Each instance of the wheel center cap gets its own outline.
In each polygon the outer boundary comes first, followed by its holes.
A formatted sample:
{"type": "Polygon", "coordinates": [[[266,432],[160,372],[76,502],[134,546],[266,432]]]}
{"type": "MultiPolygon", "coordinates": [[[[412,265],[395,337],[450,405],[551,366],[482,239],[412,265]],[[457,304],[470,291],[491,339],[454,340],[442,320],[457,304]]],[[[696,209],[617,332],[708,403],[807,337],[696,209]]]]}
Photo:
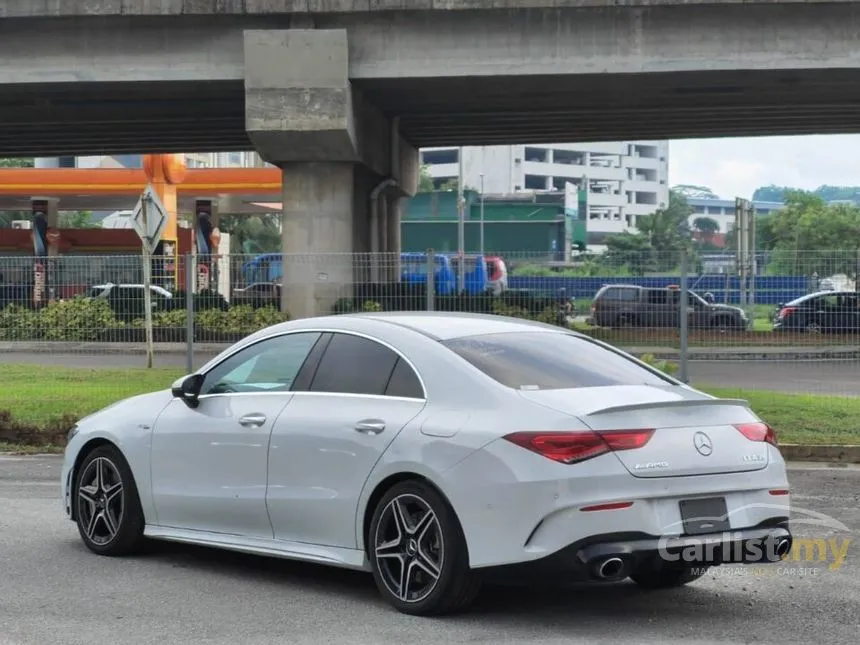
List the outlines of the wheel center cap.
{"type": "Polygon", "coordinates": [[[417,541],[414,539],[410,539],[406,546],[406,551],[409,556],[414,556],[417,552],[418,548],[417,541]]]}

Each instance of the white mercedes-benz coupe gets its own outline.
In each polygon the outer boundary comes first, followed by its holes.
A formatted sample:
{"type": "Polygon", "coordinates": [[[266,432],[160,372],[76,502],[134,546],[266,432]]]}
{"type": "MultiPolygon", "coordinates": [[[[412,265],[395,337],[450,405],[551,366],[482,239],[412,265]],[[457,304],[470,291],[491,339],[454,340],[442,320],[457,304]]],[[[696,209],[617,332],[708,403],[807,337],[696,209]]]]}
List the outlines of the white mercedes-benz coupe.
{"type": "Polygon", "coordinates": [[[699,578],[708,567],[728,563],[778,562],[791,549],[788,476],[773,431],[740,400],[718,399],[698,391],[612,347],[566,329],[499,316],[437,313],[365,313],[296,320],[256,332],[166,390],[129,398],[81,420],[69,433],[61,481],[64,508],[89,550],[102,555],[129,554],[153,538],[371,571],[381,594],[399,611],[418,615],[440,614],[466,607],[486,580],[553,576],[564,581],[633,581],[646,588],[679,586],[699,578]]]}

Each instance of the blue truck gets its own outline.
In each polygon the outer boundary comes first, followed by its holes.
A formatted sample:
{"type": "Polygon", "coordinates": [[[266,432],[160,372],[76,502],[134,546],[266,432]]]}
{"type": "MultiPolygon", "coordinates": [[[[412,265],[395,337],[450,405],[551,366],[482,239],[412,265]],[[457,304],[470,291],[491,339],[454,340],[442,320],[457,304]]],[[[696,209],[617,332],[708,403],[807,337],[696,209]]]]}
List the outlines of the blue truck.
{"type": "MultiPolygon", "coordinates": [[[[246,285],[278,281],[282,275],[282,254],[271,253],[257,256],[242,265],[242,276],[246,285]]],[[[441,295],[457,294],[458,288],[460,258],[455,254],[435,254],[434,291],[441,295]]],[[[466,255],[463,259],[464,265],[464,292],[468,294],[484,294],[489,288],[489,277],[486,259],[478,255],[466,255]]],[[[401,272],[401,281],[410,284],[425,284],[427,276],[428,258],[426,253],[411,252],[400,254],[401,272]]]]}

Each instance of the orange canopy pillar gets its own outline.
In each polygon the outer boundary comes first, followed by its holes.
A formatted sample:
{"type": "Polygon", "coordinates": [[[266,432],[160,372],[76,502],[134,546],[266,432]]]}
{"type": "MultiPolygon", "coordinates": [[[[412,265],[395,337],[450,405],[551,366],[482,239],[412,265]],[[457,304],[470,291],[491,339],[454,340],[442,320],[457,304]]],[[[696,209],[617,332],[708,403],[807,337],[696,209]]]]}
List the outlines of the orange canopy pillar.
{"type": "Polygon", "coordinates": [[[143,157],[143,167],[148,183],[151,184],[167,212],[167,222],[162,235],[160,246],[156,254],[163,270],[153,273],[161,273],[164,281],[172,283],[174,287],[178,286],[179,280],[177,251],[178,231],[178,218],[177,187],[184,181],[186,174],[186,165],[181,155],[159,154],[148,154],[143,157]]]}

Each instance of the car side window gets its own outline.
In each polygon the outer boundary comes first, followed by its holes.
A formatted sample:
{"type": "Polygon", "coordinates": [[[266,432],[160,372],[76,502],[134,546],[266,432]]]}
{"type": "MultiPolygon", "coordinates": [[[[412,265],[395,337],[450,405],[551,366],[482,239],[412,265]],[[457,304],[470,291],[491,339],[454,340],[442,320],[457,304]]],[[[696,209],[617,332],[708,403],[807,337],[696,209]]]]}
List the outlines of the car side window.
{"type": "Polygon", "coordinates": [[[401,358],[397,362],[388,383],[385,393],[388,396],[422,399],[426,397],[420,381],[417,375],[409,364],[401,358]]]}
{"type": "Polygon", "coordinates": [[[288,392],[311,350],[322,334],[315,332],[304,332],[284,335],[262,341],[242,350],[224,361],[206,374],[200,395],[213,394],[277,391],[288,392]]]}
{"type": "Polygon", "coordinates": [[[399,357],[396,353],[379,343],[363,337],[335,332],[321,360],[309,390],[313,392],[384,395],[399,357]]]}

